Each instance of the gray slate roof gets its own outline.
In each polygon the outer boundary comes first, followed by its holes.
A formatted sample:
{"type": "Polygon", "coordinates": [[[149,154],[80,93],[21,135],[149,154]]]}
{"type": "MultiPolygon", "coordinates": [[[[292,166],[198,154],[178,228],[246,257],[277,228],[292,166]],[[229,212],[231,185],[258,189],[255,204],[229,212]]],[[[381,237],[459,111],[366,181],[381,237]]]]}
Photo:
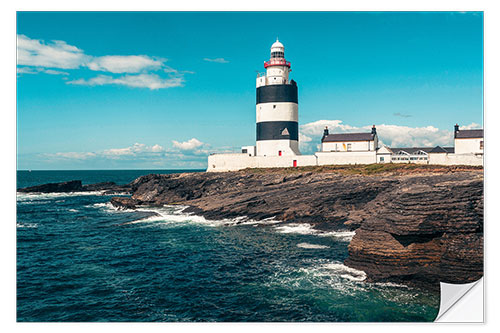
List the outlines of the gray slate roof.
{"type": "Polygon", "coordinates": [[[374,134],[370,133],[342,133],[338,134],[330,134],[322,138],[322,142],[337,142],[358,141],[370,141],[374,140],[374,134]]]}
{"type": "Polygon", "coordinates": [[[454,153],[454,147],[443,147],[437,146],[430,151],[432,153],[454,153]]]}
{"type": "Polygon", "coordinates": [[[459,130],[459,131],[455,133],[455,138],[484,138],[483,129],[476,129],[474,130],[459,130]]]}

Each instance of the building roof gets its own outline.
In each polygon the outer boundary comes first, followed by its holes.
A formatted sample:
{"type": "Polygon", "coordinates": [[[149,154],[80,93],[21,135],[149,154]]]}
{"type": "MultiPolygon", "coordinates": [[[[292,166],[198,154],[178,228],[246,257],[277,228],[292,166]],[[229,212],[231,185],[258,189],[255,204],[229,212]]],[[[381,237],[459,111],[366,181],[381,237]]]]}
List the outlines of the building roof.
{"type": "Polygon", "coordinates": [[[341,133],[339,134],[329,134],[325,136],[322,138],[322,142],[338,142],[359,141],[370,141],[374,140],[374,134],[370,133],[341,133]]]}
{"type": "Polygon", "coordinates": [[[394,155],[395,154],[400,153],[398,152],[403,151],[411,155],[419,151],[423,151],[427,153],[431,152],[431,151],[436,148],[430,147],[410,147],[406,148],[390,148],[394,155]]]}
{"type": "Polygon", "coordinates": [[[473,130],[460,130],[456,132],[455,133],[455,138],[484,138],[483,129],[475,129],[473,130]]]}
{"type": "Polygon", "coordinates": [[[454,147],[443,147],[437,146],[431,150],[430,153],[454,153],[454,147]]]}

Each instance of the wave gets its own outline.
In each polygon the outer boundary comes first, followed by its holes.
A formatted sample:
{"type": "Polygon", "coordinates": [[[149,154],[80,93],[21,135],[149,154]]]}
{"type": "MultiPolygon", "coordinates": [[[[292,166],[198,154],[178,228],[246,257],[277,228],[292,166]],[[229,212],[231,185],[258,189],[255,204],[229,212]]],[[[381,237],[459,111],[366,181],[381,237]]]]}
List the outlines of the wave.
{"type": "Polygon", "coordinates": [[[277,264],[274,269],[274,273],[265,284],[272,288],[277,286],[292,289],[308,289],[315,290],[318,288],[324,289],[326,287],[328,290],[341,293],[343,295],[359,295],[360,292],[366,292],[372,288],[371,284],[364,281],[366,278],[366,273],[344,265],[343,263],[323,258],[302,259],[302,263],[298,266],[291,266],[285,261],[277,264]]]}
{"type": "Polygon", "coordinates": [[[338,238],[339,240],[346,241],[350,241],[355,234],[355,231],[323,231],[314,229],[312,225],[304,223],[290,223],[292,224],[283,225],[275,227],[276,231],[280,233],[293,233],[307,235],[329,236],[338,238]]]}
{"type": "Polygon", "coordinates": [[[316,244],[304,243],[300,243],[296,246],[300,248],[311,249],[322,249],[329,248],[329,246],[316,244]]]}
{"type": "MultiPolygon", "coordinates": [[[[271,217],[260,220],[256,220],[250,219],[246,216],[242,216],[229,219],[211,220],[199,215],[195,215],[192,213],[184,213],[183,211],[190,206],[178,205],[165,205],[162,207],[155,207],[145,206],[134,209],[126,209],[115,207],[109,202],[88,205],[85,207],[90,207],[99,208],[107,211],[114,212],[118,211],[123,212],[145,212],[154,213],[155,215],[142,218],[122,224],[122,225],[149,222],[161,222],[159,221],[178,223],[184,223],[189,222],[202,224],[206,226],[216,227],[223,226],[236,226],[251,225],[255,226],[262,225],[272,225],[281,223],[283,222],[274,218],[276,217],[271,217]]],[[[349,242],[356,233],[353,231],[323,231],[315,229],[311,224],[303,223],[292,223],[288,224],[275,226],[275,231],[282,233],[293,233],[307,235],[314,235],[326,237],[334,237],[341,241],[345,241],[349,242]]]]}
{"type": "Polygon", "coordinates": [[[16,198],[18,202],[28,203],[34,200],[48,200],[56,198],[68,197],[77,196],[88,196],[103,195],[104,191],[88,191],[84,192],[73,192],[51,193],[32,193],[16,192],[16,198]]]}
{"type": "Polygon", "coordinates": [[[352,281],[364,281],[366,278],[366,273],[363,271],[352,268],[345,265],[341,263],[327,263],[329,264],[324,264],[322,267],[335,273],[344,278],[348,279],[352,281]]]}
{"type": "Polygon", "coordinates": [[[16,227],[19,228],[38,228],[38,224],[34,223],[22,223],[18,222],[17,224],[16,222],[16,227]]]}

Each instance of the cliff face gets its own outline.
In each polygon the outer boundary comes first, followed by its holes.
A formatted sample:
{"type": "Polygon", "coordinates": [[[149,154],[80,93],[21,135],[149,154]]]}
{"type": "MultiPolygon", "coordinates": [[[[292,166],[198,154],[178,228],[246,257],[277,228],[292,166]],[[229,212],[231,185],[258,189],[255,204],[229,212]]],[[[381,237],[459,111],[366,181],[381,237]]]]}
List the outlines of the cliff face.
{"type": "Polygon", "coordinates": [[[403,181],[368,204],[366,208],[374,213],[361,224],[349,246],[349,258],[345,261],[347,265],[370,272],[371,279],[423,280],[430,282],[466,283],[474,281],[483,275],[483,180],[476,175],[467,174],[453,177],[444,175],[412,178],[403,181]]]}
{"type": "Polygon", "coordinates": [[[482,170],[459,171],[448,168],[439,170],[414,174],[351,175],[336,173],[296,172],[289,174],[271,170],[261,173],[246,171],[223,173],[203,173],[142,176],[130,184],[133,194],[131,198],[112,198],[113,205],[132,208],[136,205],[184,204],[189,206],[188,211],[213,219],[231,218],[245,216],[252,220],[273,217],[284,222],[309,223],[322,230],[354,229],[356,233],[349,246],[349,255],[345,265],[365,271],[371,280],[424,282],[436,285],[440,282],[463,283],[474,281],[482,276],[483,268],[483,181],[482,170]]]}

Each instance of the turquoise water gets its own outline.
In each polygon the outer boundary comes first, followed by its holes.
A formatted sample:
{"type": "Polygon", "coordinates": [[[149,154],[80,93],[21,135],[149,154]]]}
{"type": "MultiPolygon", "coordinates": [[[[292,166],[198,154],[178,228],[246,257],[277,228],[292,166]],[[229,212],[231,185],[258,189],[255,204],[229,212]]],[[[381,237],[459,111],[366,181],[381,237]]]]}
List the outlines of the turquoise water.
{"type": "MultiPolygon", "coordinates": [[[[183,214],[180,206],[133,211],[115,210],[108,202],[110,197],[92,193],[17,195],[17,319],[21,321],[281,321],[432,321],[438,313],[439,295],[405,285],[366,283],[364,273],[343,265],[352,232],[319,233],[307,225],[282,226],[272,220],[250,221],[239,224],[234,221],[208,221],[201,217],[183,214]],[[160,215],[151,218],[150,210],[160,215]]],[[[18,173],[18,188],[49,182],[81,179],[85,183],[108,181],[126,183],[149,171],[35,171],[18,173]]]]}

